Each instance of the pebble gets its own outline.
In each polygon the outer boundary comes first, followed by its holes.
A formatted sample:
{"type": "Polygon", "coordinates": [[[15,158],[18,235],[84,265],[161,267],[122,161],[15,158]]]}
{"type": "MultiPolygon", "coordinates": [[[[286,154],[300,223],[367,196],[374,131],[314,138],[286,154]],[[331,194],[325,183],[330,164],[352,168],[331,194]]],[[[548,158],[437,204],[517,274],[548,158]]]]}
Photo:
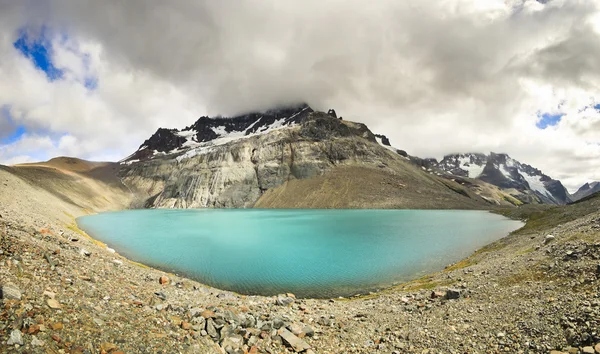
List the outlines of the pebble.
{"type": "Polygon", "coordinates": [[[159,283],[162,285],[168,284],[169,282],[169,278],[166,276],[161,276],[159,279],[159,283]]]}
{"type": "Polygon", "coordinates": [[[47,302],[47,304],[50,308],[55,309],[60,309],[61,307],[60,303],[57,300],[53,299],[48,299],[47,302]]]}

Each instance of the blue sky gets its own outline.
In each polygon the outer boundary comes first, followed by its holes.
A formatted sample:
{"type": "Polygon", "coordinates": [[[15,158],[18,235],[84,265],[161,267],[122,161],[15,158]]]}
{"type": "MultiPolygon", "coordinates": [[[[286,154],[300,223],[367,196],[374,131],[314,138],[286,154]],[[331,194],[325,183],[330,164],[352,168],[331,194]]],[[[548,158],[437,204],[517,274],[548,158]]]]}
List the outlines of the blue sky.
{"type": "Polygon", "coordinates": [[[38,69],[42,70],[50,81],[61,79],[63,76],[63,71],[55,67],[52,61],[52,44],[48,29],[44,27],[36,37],[31,36],[32,33],[24,29],[19,32],[19,37],[13,44],[14,47],[19,50],[22,54],[30,59],[38,69]]]}
{"type": "Polygon", "coordinates": [[[6,123],[2,125],[6,132],[0,132],[0,144],[9,144],[13,143],[17,141],[25,134],[26,130],[24,126],[17,124],[11,116],[10,111],[10,106],[5,105],[0,108],[0,118],[6,123]]]}
{"type": "Polygon", "coordinates": [[[538,114],[539,120],[536,124],[536,126],[540,129],[545,129],[550,126],[554,126],[558,124],[561,120],[564,115],[563,113],[551,114],[553,113],[544,113],[542,114],[538,114]]]}

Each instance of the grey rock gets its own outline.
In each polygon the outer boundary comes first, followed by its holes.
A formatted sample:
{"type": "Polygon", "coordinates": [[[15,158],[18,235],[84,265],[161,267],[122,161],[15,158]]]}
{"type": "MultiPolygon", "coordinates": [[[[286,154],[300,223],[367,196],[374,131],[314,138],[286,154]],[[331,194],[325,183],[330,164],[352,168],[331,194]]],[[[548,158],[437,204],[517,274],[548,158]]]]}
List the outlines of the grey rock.
{"type": "Polygon", "coordinates": [[[167,297],[163,292],[155,292],[154,294],[160,299],[164,301],[168,298],[167,297]]]}
{"type": "Polygon", "coordinates": [[[272,324],[272,325],[274,329],[278,329],[282,328],[285,324],[282,318],[277,317],[273,319],[272,324]]]}
{"type": "Polygon", "coordinates": [[[277,305],[284,306],[288,306],[295,302],[295,299],[286,295],[278,295],[276,301],[277,305]]]}
{"type": "Polygon", "coordinates": [[[10,335],[9,340],[5,343],[8,345],[23,345],[23,340],[21,332],[18,330],[13,330],[10,335]]]}
{"type": "Polygon", "coordinates": [[[461,291],[457,289],[448,289],[446,293],[446,298],[449,299],[459,299],[461,294],[461,291]]]}
{"type": "Polygon", "coordinates": [[[283,329],[279,331],[279,335],[283,340],[286,343],[290,346],[297,352],[301,352],[312,348],[304,341],[285,329],[283,329]]]}
{"type": "Polygon", "coordinates": [[[20,289],[15,285],[10,283],[6,283],[8,284],[3,285],[0,290],[0,298],[8,300],[20,300],[22,295],[20,289]]]}
{"type": "Polygon", "coordinates": [[[228,354],[232,354],[243,353],[242,349],[244,342],[243,336],[236,334],[228,334],[223,338],[221,342],[221,346],[228,354]]]}
{"type": "Polygon", "coordinates": [[[193,318],[200,316],[203,310],[199,308],[196,307],[191,309],[190,308],[189,313],[190,317],[193,318]]]}
{"type": "Polygon", "coordinates": [[[313,328],[310,326],[309,325],[305,325],[303,329],[304,330],[302,330],[306,337],[313,337],[315,333],[313,328]]]}
{"type": "Polygon", "coordinates": [[[45,342],[39,339],[35,336],[32,337],[31,345],[34,347],[41,347],[45,345],[45,342]]]}
{"type": "Polygon", "coordinates": [[[219,338],[219,334],[212,319],[208,319],[206,322],[206,331],[209,336],[215,340],[218,340],[219,338]]]}
{"type": "Polygon", "coordinates": [[[555,239],[555,236],[551,235],[547,235],[544,239],[544,244],[547,244],[551,242],[555,239]]]}
{"type": "Polygon", "coordinates": [[[254,316],[250,314],[243,314],[239,316],[240,320],[240,325],[244,328],[251,328],[255,326],[256,326],[256,320],[254,316]]]}
{"type": "Polygon", "coordinates": [[[323,326],[331,326],[332,322],[331,320],[325,317],[322,317],[317,320],[317,323],[323,326]]]}

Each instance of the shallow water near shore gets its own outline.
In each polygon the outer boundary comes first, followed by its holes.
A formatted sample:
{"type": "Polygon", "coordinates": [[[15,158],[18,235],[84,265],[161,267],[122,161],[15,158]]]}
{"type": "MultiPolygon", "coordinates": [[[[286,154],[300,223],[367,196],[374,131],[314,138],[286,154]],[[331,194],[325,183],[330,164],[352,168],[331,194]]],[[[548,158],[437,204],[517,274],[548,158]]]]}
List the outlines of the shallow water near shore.
{"type": "Polygon", "coordinates": [[[154,209],[113,212],[77,218],[78,226],[95,238],[105,243],[130,259],[192,278],[208,285],[245,294],[271,295],[290,291],[300,297],[330,297],[354,295],[415,278],[434,271],[468,256],[475,250],[504,236],[522,226],[521,222],[483,211],[421,210],[319,210],[191,209],[181,210],[154,209]]]}

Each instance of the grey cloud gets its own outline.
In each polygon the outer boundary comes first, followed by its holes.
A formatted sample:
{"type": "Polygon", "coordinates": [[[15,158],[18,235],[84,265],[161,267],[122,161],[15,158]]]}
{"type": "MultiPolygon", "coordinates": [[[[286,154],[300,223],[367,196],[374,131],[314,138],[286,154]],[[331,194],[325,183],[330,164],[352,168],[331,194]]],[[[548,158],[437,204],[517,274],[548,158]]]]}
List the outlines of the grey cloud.
{"type": "MultiPolygon", "coordinates": [[[[417,155],[438,156],[450,152],[481,150],[507,151],[542,169],[564,173],[541,156],[544,148],[533,146],[524,138],[515,137],[524,123],[516,119],[539,109],[521,82],[525,79],[559,88],[579,88],[598,93],[600,37],[587,23],[590,15],[599,11],[600,4],[593,0],[551,1],[544,5],[534,0],[507,1],[509,10],[474,11],[475,4],[464,1],[442,2],[431,0],[365,2],[356,0],[338,1],[307,0],[299,2],[269,0],[221,1],[203,0],[166,2],[159,0],[100,1],[34,0],[0,4],[0,19],[11,19],[6,28],[15,28],[31,23],[47,22],[59,31],[100,43],[105,57],[117,68],[170,83],[207,109],[196,114],[233,114],[283,103],[305,101],[319,109],[334,108],[346,118],[362,121],[391,138],[394,144],[417,155]]],[[[148,120],[129,102],[136,97],[125,97],[118,115],[131,121],[117,126],[138,127],[144,133],[156,129],[156,125],[173,126],[172,119],[148,120]]],[[[566,151],[563,156],[576,157],[573,151],[566,151]]]]}

